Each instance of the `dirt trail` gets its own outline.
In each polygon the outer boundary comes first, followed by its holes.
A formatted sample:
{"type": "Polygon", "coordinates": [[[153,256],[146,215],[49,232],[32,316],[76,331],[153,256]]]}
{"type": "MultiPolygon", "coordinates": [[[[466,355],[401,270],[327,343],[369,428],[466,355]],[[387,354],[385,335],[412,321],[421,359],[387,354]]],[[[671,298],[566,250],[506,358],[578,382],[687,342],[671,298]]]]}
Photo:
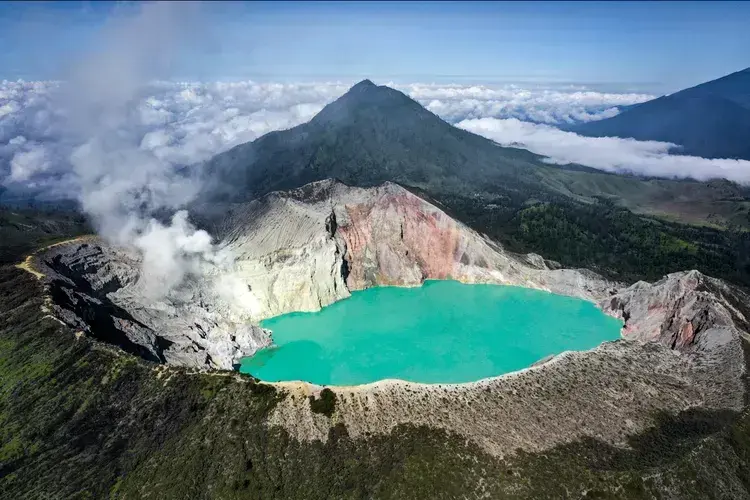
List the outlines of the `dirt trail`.
{"type": "Polygon", "coordinates": [[[33,263],[34,257],[39,253],[60,245],[96,238],[96,235],[83,235],[74,238],[68,239],[47,245],[36,250],[30,254],[20,263],[14,267],[24,270],[34,275],[36,278],[41,280],[45,275],[34,268],[33,263]]]}

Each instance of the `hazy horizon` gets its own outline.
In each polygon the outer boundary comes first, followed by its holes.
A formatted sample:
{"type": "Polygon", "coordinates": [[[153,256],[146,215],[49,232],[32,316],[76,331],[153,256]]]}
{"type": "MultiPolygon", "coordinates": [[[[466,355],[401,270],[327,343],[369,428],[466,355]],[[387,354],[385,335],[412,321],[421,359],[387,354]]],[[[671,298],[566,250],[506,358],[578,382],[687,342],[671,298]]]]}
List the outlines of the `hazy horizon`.
{"type": "MultiPolygon", "coordinates": [[[[181,81],[236,81],[240,80],[292,82],[337,81],[352,83],[364,78],[401,83],[438,83],[576,85],[603,91],[669,93],[749,67],[750,32],[746,29],[750,5],[743,2],[602,2],[518,2],[345,2],[220,2],[182,5],[179,13],[189,32],[170,64],[160,70],[159,78],[181,81]]],[[[0,43],[6,48],[0,56],[0,80],[64,80],[69,62],[88,54],[112,19],[137,16],[139,3],[87,2],[3,2],[0,6],[0,43]]]]}

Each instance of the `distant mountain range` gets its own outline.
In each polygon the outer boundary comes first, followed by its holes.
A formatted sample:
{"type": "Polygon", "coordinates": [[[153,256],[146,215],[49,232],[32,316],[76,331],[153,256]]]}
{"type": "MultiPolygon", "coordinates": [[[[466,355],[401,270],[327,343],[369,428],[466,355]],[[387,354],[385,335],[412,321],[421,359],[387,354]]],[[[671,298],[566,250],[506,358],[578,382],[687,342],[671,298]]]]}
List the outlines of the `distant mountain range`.
{"type": "Polygon", "coordinates": [[[640,104],[630,106],[614,117],[567,127],[572,131],[586,136],[599,137],[612,136],[642,140],[653,140],[673,143],[682,147],[676,153],[713,158],[733,158],[750,160],[750,67],[712,81],[640,104]]]}

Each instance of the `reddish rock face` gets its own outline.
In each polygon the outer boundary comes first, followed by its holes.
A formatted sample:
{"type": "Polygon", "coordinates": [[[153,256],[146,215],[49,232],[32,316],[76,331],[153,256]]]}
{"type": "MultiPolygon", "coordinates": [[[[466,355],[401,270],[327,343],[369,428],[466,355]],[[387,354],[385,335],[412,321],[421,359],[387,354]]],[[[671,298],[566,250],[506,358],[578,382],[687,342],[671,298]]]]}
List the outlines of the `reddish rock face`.
{"type": "Polygon", "coordinates": [[[688,320],[682,327],[679,332],[678,338],[676,340],[676,348],[681,349],[692,344],[695,336],[695,331],[692,322],[688,320]]]}
{"type": "Polygon", "coordinates": [[[346,226],[338,228],[337,234],[342,236],[346,244],[346,254],[345,258],[349,265],[349,274],[347,278],[347,286],[351,289],[360,289],[364,288],[365,278],[364,259],[365,251],[372,246],[372,235],[370,219],[370,211],[372,207],[365,205],[347,205],[346,210],[351,223],[346,226]]]}
{"type": "Polygon", "coordinates": [[[457,253],[459,234],[455,223],[440,212],[432,213],[425,213],[421,211],[416,200],[412,199],[394,200],[395,203],[404,202],[400,205],[405,213],[405,221],[402,231],[402,240],[420,267],[425,278],[430,279],[444,279],[452,276],[454,265],[458,259],[457,253]]]}
{"type": "Polygon", "coordinates": [[[459,231],[454,221],[441,212],[434,209],[415,196],[408,194],[382,196],[370,203],[345,206],[348,222],[337,231],[345,241],[347,250],[346,258],[350,265],[350,272],[346,284],[352,289],[359,289],[376,284],[415,285],[426,279],[442,279],[454,277],[454,267],[459,258],[459,231]]]}
{"type": "Polygon", "coordinates": [[[656,341],[675,349],[683,351],[692,349],[699,338],[710,329],[730,327],[735,324],[747,324],[743,311],[748,298],[740,291],[729,287],[720,281],[703,275],[696,270],[682,273],[674,273],[653,284],[638,283],[623,291],[602,304],[603,310],[625,321],[623,336],[646,341],[656,341]]]}

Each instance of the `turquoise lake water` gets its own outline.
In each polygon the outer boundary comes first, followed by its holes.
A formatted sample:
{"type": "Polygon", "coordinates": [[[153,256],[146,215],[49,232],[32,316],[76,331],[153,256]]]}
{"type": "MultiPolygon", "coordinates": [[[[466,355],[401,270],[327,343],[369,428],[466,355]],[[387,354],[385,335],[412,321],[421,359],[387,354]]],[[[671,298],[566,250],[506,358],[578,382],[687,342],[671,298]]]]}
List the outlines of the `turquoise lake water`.
{"type": "Polygon", "coordinates": [[[495,285],[468,285],[453,281],[428,281],[420,288],[380,287],[354,292],[350,298],[335,303],[316,313],[291,313],[264,320],[261,325],[272,330],[275,345],[241,361],[240,371],[267,381],[301,380],[323,385],[357,385],[390,378],[426,383],[457,383],[473,381],[522,369],[547,356],[569,350],[587,350],[605,341],[619,338],[622,322],[604,314],[590,302],[525,288],[495,285]]]}

